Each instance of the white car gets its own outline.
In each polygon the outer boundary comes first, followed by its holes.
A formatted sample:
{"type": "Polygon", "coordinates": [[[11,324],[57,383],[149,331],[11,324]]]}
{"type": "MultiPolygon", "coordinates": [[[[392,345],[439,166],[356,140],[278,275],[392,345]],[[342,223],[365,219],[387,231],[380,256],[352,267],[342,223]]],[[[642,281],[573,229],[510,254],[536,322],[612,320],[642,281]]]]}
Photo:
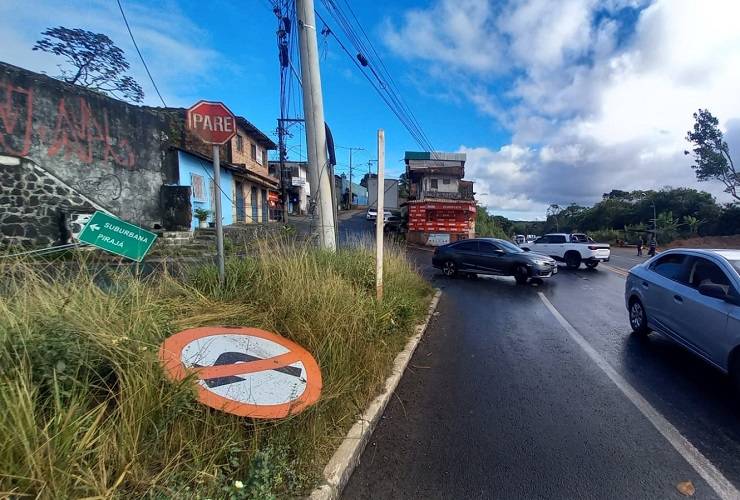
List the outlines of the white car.
{"type": "Polygon", "coordinates": [[[522,249],[549,256],[558,261],[565,262],[568,268],[577,269],[583,262],[590,269],[596,268],[600,262],[608,262],[610,258],[610,245],[595,242],[585,234],[579,233],[568,234],[564,233],[552,233],[542,236],[533,242],[520,245],[522,249]]]}
{"type": "MultiPolygon", "coordinates": [[[[377,209],[373,207],[371,207],[367,209],[366,215],[366,219],[369,220],[376,220],[377,218],[377,209]]],[[[390,216],[392,215],[390,211],[388,210],[384,210],[384,221],[387,221],[390,216]]]]}

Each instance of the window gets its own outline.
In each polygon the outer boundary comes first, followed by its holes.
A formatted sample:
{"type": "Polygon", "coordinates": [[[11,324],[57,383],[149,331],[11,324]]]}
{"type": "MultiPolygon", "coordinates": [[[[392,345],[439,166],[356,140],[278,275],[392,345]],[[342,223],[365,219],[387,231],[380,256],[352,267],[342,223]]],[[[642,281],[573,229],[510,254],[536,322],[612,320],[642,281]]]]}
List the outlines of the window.
{"type": "Polygon", "coordinates": [[[430,179],[430,189],[438,189],[438,179],[434,178],[430,179]]]}
{"type": "Polygon", "coordinates": [[[251,156],[252,160],[256,161],[257,159],[257,148],[255,144],[251,144],[251,156]]]}
{"type": "Polygon", "coordinates": [[[203,176],[197,174],[191,173],[191,182],[192,196],[194,200],[199,201],[206,201],[205,186],[204,180],[203,176]]]}
{"type": "Polygon", "coordinates": [[[445,185],[449,185],[451,181],[450,180],[449,178],[444,178],[443,180],[443,184],[445,185]]]}
{"type": "Polygon", "coordinates": [[[566,243],[566,236],[564,235],[551,235],[548,237],[549,243],[559,244],[562,243],[566,243]]]}
{"type": "Polygon", "coordinates": [[[263,163],[263,149],[261,148],[256,148],[256,157],[255,161],[259,164],[262,165],[263,163]]]}
{"type": "Polygon", "coordinates": [[[243,142],[243,138],[241,135],[237,134],[236,137],[236,147],[237,151],[242,152],[243,152],[244,145],[243,142]]]}
{"type": "Polygon", "coordinates": [[[544,236],[539,238],[534,241],[534,244],[545,244],[549,243],[549,238],[548,236],[544,236]]]}
{"type": "Polygon", "coordinates": [[[729,290],[730,285],[730,281],[726,274],[714,263],[704,258],[696,257],[690,266],[689,277],[689,286],[696,288],[704,284],[714,284],[726,287],[725,291],[729,290]]]}
{"type": "Polygon", "coordinates": [[[572,243],[587,243],[588,241],[588,237],[584,234],[572,234],[570,237],[572,243]]]}
{"type": "Polygon", "coordinates": [[[522,253],[524,252],[521,248],[514,244],[510,242],[503,240],[500,241],[496,244],[503,249],[506,253],[522,253]]]}
{"type": "Polygon", "coordinates": [[[734,267],[736,271],[740,274],[740,260],[729,260],[729,263],[734,267]]]}
{"type": "Polygon", "coordinates": [[[680,282],[682,282],[684,264],[686,256],[682,254],[669,254],[658,259],[651,267],[654,272],[669,279],[680,282]]]}
{"type": "Polygon", "coordinates": [[[461,243],[454,245],[454,249],[458,251],[469,252],[478,252],[478,243],[475,241],[466,241],[461,243]]]}
{"type": "Polygon", "coordinates": [[[479,245],[479,250],[481,253],[490,254],[496,254],[497,252],[503,250],[494,244],[489,242],[480,242],[479,245]]]}

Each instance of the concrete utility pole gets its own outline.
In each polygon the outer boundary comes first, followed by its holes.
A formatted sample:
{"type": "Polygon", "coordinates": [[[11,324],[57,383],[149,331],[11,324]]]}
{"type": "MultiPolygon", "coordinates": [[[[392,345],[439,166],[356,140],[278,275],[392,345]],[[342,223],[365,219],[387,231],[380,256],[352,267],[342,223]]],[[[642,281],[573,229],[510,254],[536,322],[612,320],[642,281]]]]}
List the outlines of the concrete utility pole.
{"type": "Polygon", "coordinates": [[[379,129],[377,135],[377,152],[378,156],[377,185],[376,234],[376,297],[379,303],[383,297],[383,262],[384,224],[384,170],[385,158],[384,145],[385,141],[383,129],[379,129]]]}
{"type": "Polygon", "coordinates": [[[222,219],[222,215],[220,183],[220,154],[219,145],[214,144],[212,149],[214,176],[214,182],[215,220],[217,251],[217,255],[219,283],[223,285],[225,278],[225,270],[224,247],[222,219]]]}
{"type": "Polygon", "coordinates": [[[313,0],[296,0],[296,7],[299,31],[299,40],[304,112],[306,124],[308,167],[313,200],[316,204],[319,222],[319,244],[322,249],[336,250],[336,238],[332,191],[333,180],[330,176],[331,169],[328,164],[325,124],[319,65],[314,6],[313,0]]]}

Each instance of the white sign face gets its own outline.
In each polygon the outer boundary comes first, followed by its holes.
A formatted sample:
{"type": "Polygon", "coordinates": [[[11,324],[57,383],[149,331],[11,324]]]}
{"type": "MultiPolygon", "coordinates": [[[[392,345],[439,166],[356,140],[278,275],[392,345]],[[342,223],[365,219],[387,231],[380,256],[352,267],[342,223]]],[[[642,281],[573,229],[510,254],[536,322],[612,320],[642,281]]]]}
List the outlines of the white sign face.
{"type": "Polygon", "coordinates": [[[427,244],[433,246],[439,246],[447,244],[450,242],[450,235],[445,233],[439,233],[435,234],[430,234],[427,241],[427,244]]]}
{"type": "MultiPolygon", "coordinates": [[[[300,397],[306,389],[307,380],[305,366],[300,360],[277,368],[197,381],[203,388],[220,396],[236,402],[254,405],[271,405],[286,404],[300,397]]],[[[251,336],[222,334],[197,339],[184,346],[180,359],[186,368],[211,367],[247,363],[276,357],[291,352],[287,348],[270,340],[251,336]]]]}
{"type": "Polygon", "coordinates": [[[292,177],[291,180],[291,185],[294,186],[303,186],[306,184],[306,180],[302,178],[298,177],[292,177]]]}

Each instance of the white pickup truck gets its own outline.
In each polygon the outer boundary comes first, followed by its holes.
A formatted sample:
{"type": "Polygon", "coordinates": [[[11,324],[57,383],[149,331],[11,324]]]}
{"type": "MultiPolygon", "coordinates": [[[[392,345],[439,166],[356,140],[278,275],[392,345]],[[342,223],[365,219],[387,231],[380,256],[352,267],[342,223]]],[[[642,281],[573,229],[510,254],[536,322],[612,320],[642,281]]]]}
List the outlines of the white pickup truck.
{"type": "Polygon", "coordinates": [[[558,261],[565,262],[568,268],[577,269],[583,263],[589,268],[596,268],[600,262],[608,262],[610,258],[610,245],[597,243],[586,235],[581,233],[568,234],[564,233],[552,233],[543,236],[530,243],[521,244],[520,247],[525,250],[549,256],[558,261]]]}

